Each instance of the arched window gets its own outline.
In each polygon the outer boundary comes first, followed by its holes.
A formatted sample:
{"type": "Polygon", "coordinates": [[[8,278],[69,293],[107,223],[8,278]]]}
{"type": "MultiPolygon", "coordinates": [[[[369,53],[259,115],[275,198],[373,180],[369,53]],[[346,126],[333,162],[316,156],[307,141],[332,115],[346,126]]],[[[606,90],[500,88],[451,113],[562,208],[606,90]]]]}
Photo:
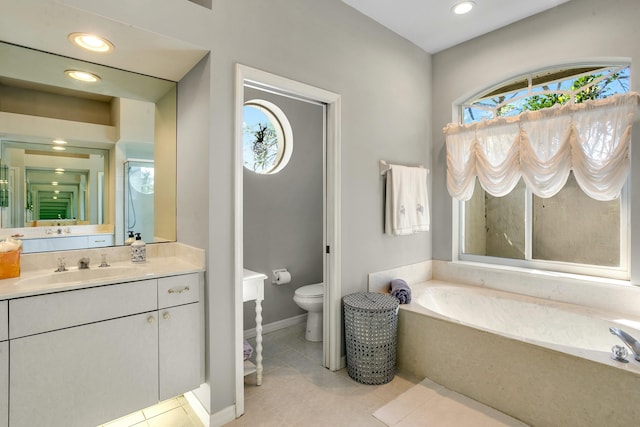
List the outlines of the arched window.
{"type": "Polygon", "coordinates": [[[244,167],[254,172],[262,174],[270,174],[277,173],[285,167],[291,158],[293,146],[293,136],[291,126],[284,112],[274,104],[264,100],[255,99],[245,102],[243,110],[243,161],[244,167]]]}
{"type": "MultiPolygon", "coordinates": [[[[617,199],[609,201],[598,201],[587,196],[578,186],[572,172],[567,182],[560,192],[549,198],[537,197],[521,179],[510,193],[502,197],[495,197],[485,192],[481,185],[476,185],[471,200],[459,203],[458,211],[459,225],[455,244],[460,260],[542,269],[622,279],[629,279],[628,222],[627,184],[617,199]]],[[[460,117],[463,124],[515,115],[527,111],[538,110],[564,104],[604,98],[629,91],[629,66],[610,66],[576,66],[536,72],[515,78],[489,89],[461,104],[460,117]]]]}

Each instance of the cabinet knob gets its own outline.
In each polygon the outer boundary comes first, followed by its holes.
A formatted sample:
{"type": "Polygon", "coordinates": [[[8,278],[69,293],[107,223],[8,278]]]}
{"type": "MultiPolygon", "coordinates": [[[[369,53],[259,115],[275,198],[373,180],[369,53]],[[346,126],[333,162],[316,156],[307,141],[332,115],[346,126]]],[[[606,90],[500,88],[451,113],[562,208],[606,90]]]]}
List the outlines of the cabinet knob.
{"type": "Polygon", "coordinates": [[[169,312],[165,312],[163,313],[163,317],[165,320],[169,320],[170,318],[171,317],[169,312]]]}
{"type": "Polygon", "coordinates": [[[169,289],[168,292],[170,294],[175,294],[173,293],[180,294],[186,292],[190,290],[189,286],[184,286],[184,287],[179,289],[173,288],[169,289]]]}
{"type": "Polygon", "coordinates": [[[147,321],[149,324],[153,324],[155,320],[155,317],[154,316],[150,316],[147,319],[147,321]]]}

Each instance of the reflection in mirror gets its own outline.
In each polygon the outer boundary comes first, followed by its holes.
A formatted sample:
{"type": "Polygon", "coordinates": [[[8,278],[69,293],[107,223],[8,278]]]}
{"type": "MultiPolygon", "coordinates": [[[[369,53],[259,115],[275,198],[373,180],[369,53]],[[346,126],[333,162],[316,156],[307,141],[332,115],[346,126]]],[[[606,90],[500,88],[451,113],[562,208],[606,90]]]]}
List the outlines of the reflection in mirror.
{"type": "MultiPolygon", "coordinates": [[[[0,239],[13,235],[23,238],[23,242],[40,239],[51,240],[52,235],[75,236],[109,235],[107,239],[98,239],[105,244],[123,244],[129,230],[141,233],[145,242],[176,241],[175,207],[176,99],[176,83],[0,42],[0,138],[0,239]],[[79,69],[100,76],[100,80],[92,84],[70,80],[65,73],[68,69],[79,69]],[[60,147],[53,143],[62,138],[66,143],[60,147]]],[[[40,242],[23,246],[26,251],[55,250],[60,248],[40,242]]],[[[90,239],[77,239],[79,247],[91,247],[90,239]]]]}
{"type": "Polygon", "coordinates": [[[104,173],[108,168],[108,150],[70,147],[62,151],[53,151],[52,146],[16,141],[0,141],[0,172],[3,176],[0,186],[0,204],[1,208],[0,225],[4,228],[36,227],[56,224],[75,225],[102,224],[104,216],[104,173]]]}
{"type": "Polygon", "coordinates": [[[146,160],[130,160],[125,163],[124,171],[125,187],[124,191],[125,195],[125,225],[127,232],[139,233],[143,236],[153,236],[154,224],[154,166],[153,161],[146,160]]]}

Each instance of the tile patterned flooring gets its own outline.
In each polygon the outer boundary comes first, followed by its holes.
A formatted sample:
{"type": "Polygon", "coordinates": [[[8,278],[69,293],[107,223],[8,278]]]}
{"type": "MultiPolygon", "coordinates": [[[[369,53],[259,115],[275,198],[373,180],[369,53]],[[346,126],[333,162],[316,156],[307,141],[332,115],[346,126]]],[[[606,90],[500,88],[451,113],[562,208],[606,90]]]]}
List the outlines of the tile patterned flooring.
{"type": "Polygon", "coordinates": [[[167,400],[150,407],[105,424],[99,427],[200,427],[204,427],[191,407],[183,396],[167,400]]]}
{"type": "MultiPolygon", "coordinates": [[[[226,425],[230,427],[278,426],[331,427],[384,427],[384,424],[373,417],[372,413],[379,408],[418,383],[421,379],[408,377],[400,373],[389,383],[377,386],[359,384],[350,378],[345,368],[337,372],[332,372],[322,367],[322,343],[307,342],[304,338],[305,324],[300,324],[266,334],[263,341],[264,367],[263,385],[255,387],[255,375],[245,376],[245,415],[226,425]]],[[[248,340],[254,345],[254,340],[248,340]]]]}
{"type": "MultiPolygon", "coordinates": [[[[394,379],[387,384],[375,386],[361,384],[349,378],[346,368],[334,373],[322,367],[322,343],[307,342],[304,338],[305,324],[300,324],[266,334],[263,342],[264,368],[263,385],[255,386],[255,375],[245,376],[245,414],[225,426],[233,427],[385,427],[384,423],[373,416],[374,412],[389,411],[384,406],[411,389],[423,379],[397,373],[394,379]]],[[[181,396],[161,403],[100,427],[204,427],[185,399],[181,396]]],[[[461,406],[452,406],[450,401],[437,401],[439,409],[449,408],[445,417],[440,413],[439,420],[420,418],[401,425],[421,426],[428,425],[433,427],[455,425],[444,421],[458,418],[461,406]]],[[[475,404],[462,403],[470,409],[475,408],[475,404]]],[[[470,426],[480,425],[471,420],[470,426]]],[[[255,346],[255,338],[249,342],[255,346]]]]}

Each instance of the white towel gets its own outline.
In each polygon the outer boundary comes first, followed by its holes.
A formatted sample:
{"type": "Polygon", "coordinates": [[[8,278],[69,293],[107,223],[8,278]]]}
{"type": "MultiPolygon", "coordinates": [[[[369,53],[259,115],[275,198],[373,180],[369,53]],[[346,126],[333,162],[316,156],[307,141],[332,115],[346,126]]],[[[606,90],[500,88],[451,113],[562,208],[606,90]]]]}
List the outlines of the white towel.
{"type": "Polygon", "coordinates": [[[430,225],[430,219],[427,188],[427,169],[420,167],[409,167],[391,164],[387,173],[385,213],[385,232],[390,235],[398,236],[411,234],[423,231],[429,231],[430,225]]]}

